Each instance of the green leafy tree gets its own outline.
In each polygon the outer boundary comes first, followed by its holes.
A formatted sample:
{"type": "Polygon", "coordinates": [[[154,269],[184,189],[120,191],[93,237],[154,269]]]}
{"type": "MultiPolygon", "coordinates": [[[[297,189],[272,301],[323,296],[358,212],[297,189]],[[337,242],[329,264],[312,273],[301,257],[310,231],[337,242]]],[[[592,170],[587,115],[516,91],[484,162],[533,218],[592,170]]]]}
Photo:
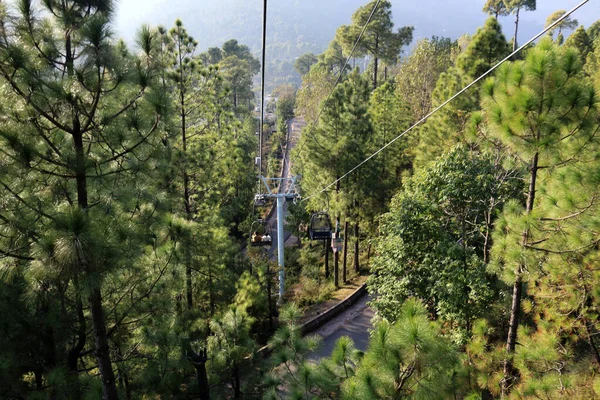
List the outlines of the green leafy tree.
{"type": "MultiPolygon", "coordinates": [[[[574,30],[579,25],[578,21],[574,19],[569,16],[556,25],[550,32],[550,34],[552,37],[557,30],[557,40],[560,45],[564,42],[564,37],[562,33],[563,29],[574,30]]],[[[550,26],[566,14],[566,10],[559,10],[549,15],[546,21],[545,27],[550,26]]]]}
{"type": "Polygon", "coordinates": [[[570,46],[575,48],[579,51],[582,62],[582,64],[585,64],[588,54],[593,50],[593,46],[591,41],[585,29],[581,26],[566,39],[565,46],[570,46]]]}
{"type": "MultiPolygon", "coordinates": [[[[374,58],[373,84],[373,88],[377,87],[379,59],[387,63],[395,63],[400,53],[403,46],[408,45],[412,40],[414,27],[403,27],[394,33],[393,29],[394,25],[392,21],[391,12],[391,3],[386,0],[381,1],[357,46],[355,56],[370,55],[374,58]]],[[[364,27],[376,4],[376,1],[371,1],[370,3],[357,9],[352,16],[352,24],[347,26],[340,27],[336,37],[339,37],[340,42],[346,53],[350,53],[350,50],[357,41],[360,34],[364,27]]]]}
{"type": "Polygon", "coordinates": [[[303,76],[302,84],[298,90],[296,98],[296,114],[303,117],[309,125],[305,129],[309,131],[313,128],[311,124],[317,122],[322,103],[326,99],[333,88],[335,80],[328,72],[322,69],[312,68],[309,73],[303,76]]]}
{"type": "Polygon", "coordinates": [[[337,76],[342,73],[346,73],[350,68],[350,66],[346,64],[347,58],[342,47],[342,41],[341,36],[343,31],[341,28],[336,31],[335,39],[330,42],[326,51],[318,56],[318,63],[315,65],[319,68],[323,68],[333,75],[337,76]]]}
{"type": "Polygon", "coordinates": [[[254,96],[252,89],[252,79],[257,74],[260,69],[260,62],[252,54],[248,46],[238,44],[237,40],[231,39],[223,44],[222,49],[222,57],[218,64],[224,78],[230,85],[233,106],[238,112],[242,110],[237,108],[245,102],[249,103],[247,109],[249,109],[250,102],[254,96]]]}
{"type": "Polygon", "coordinates": [[[587,30],[588,35],[592,44],[594,44],[600,35],[600,20],[599,20],[591,24],[587,30]]]}
{"type": "Polygon", "coordinates": [[[503,203],[514,195],[518,181],[511,173],[498,166],[490,156],[475,153],[464,147],[458,147],[440,157],[433,165],[404,184],[404,189],[393,200],[390,213],[385,215],[372,274],[368,282],[369,291],[379,294],[372,304],[378,313],[390,321],[397,321],[399,305],[409,297],[421,298],[432,312],[455,328],[456,339],[463,342],[468,338],[474,320],[486,314],[487,307],[493,298],[494,290],[491,277],[484,271],[490,244],[489,236],[494,219],[503,203]]]}
{"type": "Polygon", "coordinates": [[[507,8],[504,0],[487,0],[484,6],[482,11],[495,18],[498,19],[499,16],[506,16],[510,14],[509,10],[507,8]]]}
{"type": "Polygon", "coordinates": [[[317,63],[318,59],[314,54],[309,52],[304,54],[296,59],[295,64],[294,62],[294,67],[298,73],[302,76],[306,75],[310,70],[313,65],[317,63]]]}
{"type": "Polygon", "coordinates": [[[431,39],[423,39],[418,42],[408,57],[404,58],[401,62],[399,72],[395,78],[396,88],[404,101],[408,103],[412,112],[412,120],[417,121],[426,115],[431,110],[432,94],[440,75],[453,65],[452,53],[456,50],[457,45],[447,38],[432,37],[431,39]]]}

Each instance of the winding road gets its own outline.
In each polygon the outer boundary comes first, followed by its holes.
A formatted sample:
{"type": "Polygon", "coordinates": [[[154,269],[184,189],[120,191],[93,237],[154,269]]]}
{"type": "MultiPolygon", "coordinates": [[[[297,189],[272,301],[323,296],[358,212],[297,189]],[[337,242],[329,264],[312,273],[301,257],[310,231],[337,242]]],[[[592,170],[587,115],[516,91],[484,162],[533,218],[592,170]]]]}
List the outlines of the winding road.
{"type": "MultiPolygon", "coordinates": [[[[348,336],[354,341],[356,348],[363,351],[367,348],[369,337],[369,331],[372,326],[371,321],[374,315],[373,311],[366,303],[372,299],[367,295],[365,295],[353,305],[312,333],[321,336],[323,340],[318,352],[312,354],[308,357],[314,361],[330,356],[337,340],[343,336],[348,336]]],[[[299,117],[288,121],[288,135],[283,167],[282,176],[290,178],[291,172],[290,153],[297,143],[301,133],[302,129],[306,124],[303,117],[299,117]]],[[[274,260],[277,247],[276,220],[276,213],[272,212],[269,218],[269,222],[274,229],[273,234],[273,243],[268,252],[270,259],[274,260]]],[[[292,238],[290,232],[285,232],[284,235],[287,244],[292,238]]],[[[279,188],[280,191],[288,188],[284,188],[279,188]]],[[[287,212],[287,203],[285,209],[287,212]]]]}

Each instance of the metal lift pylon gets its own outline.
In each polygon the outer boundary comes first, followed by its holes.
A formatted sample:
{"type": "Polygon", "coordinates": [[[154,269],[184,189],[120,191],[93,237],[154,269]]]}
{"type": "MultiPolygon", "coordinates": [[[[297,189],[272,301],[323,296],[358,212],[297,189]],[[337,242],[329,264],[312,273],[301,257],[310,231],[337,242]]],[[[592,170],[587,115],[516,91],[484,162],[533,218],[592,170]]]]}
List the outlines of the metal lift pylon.
{"type": "Polygon", "coordinates": [[[278,256],[279,278],[279,296],[278,303],[282,305],[285,286],[284,253],[285,236],[284,238],[285,206],[286,201],[290,200],[295,201],[300,197],[296,189],[296,176],[289,178],[267,178],[260,176],[266,188],[266,193],[260,194],[266,198],[272,198],[276,199],[277,225],[277,248],[278,256]],[[270,184],[279,182],[277,192],[272,191],[270,184]]]}

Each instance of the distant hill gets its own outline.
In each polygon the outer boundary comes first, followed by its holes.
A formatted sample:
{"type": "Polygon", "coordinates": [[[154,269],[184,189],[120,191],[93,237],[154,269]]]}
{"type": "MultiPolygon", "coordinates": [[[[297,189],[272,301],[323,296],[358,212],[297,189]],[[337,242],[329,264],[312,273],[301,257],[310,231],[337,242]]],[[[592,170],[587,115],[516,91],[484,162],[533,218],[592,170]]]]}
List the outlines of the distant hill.
{"type": "MultiPolygon", "coordinates": [[[[248,45],[255,54],[259,54],[261,44],[262,0],[143,0],[119,0],[116,18],[116,33],[132,43],[135,32],[142,23],[171,27],[177,18],[181,18],[190,33],[199,41],[201,50],[214,46],[219,46],[228,39],[235,38],[241,43],[248,45]]],[[[352,13],[360,6],[366,4],[369,0],[270,0],[268,19],[268,63],[267,76],[271,84],[294,81],[298,82],[299,78],[293,68],[295,58],[307,52],[319,53],[324,50],[340,25],[349,23],[352,13]]],[[[433,35],[456,38],[465,33],[473,33],[488,17],[480,11],[485,0],[421,0],[416,2],[392,0],[395,26],[415,25],[415,38],[429,37],[433,35]]],[[[578,4],[580,0],[538,0],[538,11],[522,13],[519,37],[522,42],[541,30],[547,16],[558,9],[568,9],[578,4]]],[[[594,0],[574,17],[587,26],[600,17],[600,4],[594,0]]],[[[507,37],[512,37],[512,18],[502,18],[502,22],[507,37]]]]}

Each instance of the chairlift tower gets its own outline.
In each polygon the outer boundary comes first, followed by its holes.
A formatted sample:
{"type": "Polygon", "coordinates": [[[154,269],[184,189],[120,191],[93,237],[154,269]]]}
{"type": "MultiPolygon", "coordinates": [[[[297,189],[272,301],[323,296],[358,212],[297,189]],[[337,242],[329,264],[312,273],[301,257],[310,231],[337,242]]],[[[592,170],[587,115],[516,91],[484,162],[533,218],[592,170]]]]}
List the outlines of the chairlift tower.
{"type": "Polygon", "coordinates": [[[285,286],[284,253],[284,245],[285,239],[284,235],[285,205],[288,200],[295,201],[300,197],[296,188],[296,176],[289,178],[267,178],[260,176],[266,188],[266,192],[256,196],[267,198],[272,198],[276,199],[277,225],[277,247],[278,257],[279,279],[279,298],[278,303],[282,305],[285,286]],[[278,183],[278,187],[277,191],[272,190],[271,184],[278,183]]]}

